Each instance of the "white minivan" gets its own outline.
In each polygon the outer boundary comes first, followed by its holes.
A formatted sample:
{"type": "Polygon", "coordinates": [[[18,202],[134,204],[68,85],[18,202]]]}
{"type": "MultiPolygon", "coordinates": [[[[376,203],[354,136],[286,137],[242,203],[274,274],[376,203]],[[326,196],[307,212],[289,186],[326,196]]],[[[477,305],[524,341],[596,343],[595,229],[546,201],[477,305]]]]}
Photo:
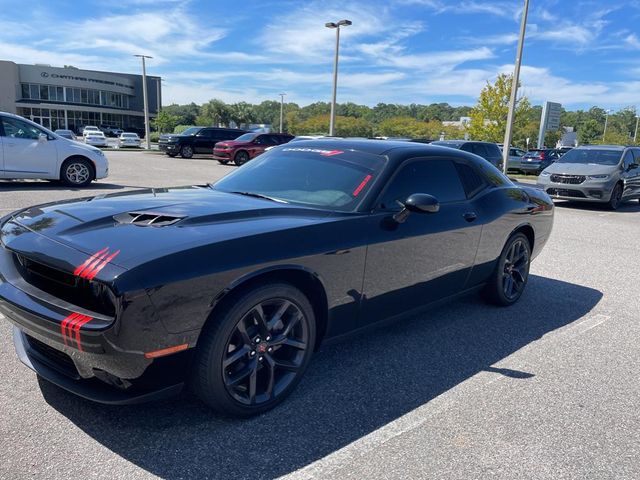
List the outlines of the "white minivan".
{"type": "Polygon", "coordinates": [[[78,187],[85,186],[95,180],[108,177],[108,162],[104,154],[100,149],[64,138],[41,126],[22,117],[10,113],[0,112],[0,179],[37,179],[60,180],[69,186],[78,187]]]}

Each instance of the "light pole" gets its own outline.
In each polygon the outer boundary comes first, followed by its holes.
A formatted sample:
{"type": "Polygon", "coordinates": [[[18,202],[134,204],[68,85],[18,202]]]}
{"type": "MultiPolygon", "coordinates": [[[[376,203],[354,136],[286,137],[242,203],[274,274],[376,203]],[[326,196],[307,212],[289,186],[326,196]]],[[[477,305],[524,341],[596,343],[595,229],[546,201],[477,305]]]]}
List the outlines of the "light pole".
{"type": "Polygon", "coordinates": [[[640,116],[636,115],[636,124],[634,136],[633,138],[634,144],[637,142],[638,124],[639,120],[640,120],[640,116]]]}
{"type": "Polygon", "coordinates": [[[512,80],[510,101],[509,105],[507,121],[503,146],[503,173],[507,175],[509,154],[512,138],[513,120],[514,120],[518,86],[524,40],[525,36],[526,26],[528,11],[529,0],[524,0],[524,5],[522,15],[514,72],[512,80]]]}
{"type": "Polygon", "coordinates": [[[337,86],[338,64],[339,47],[340,27],[352,25],[352,21],[344,19],[337,22],[331,22],[324,24],[328,28],[336,29],[336,41],[334,62],[333,81],[333,89],[330,118],[329,135],[334,137],[335,131],[336,101],[337,86]]]}
{"type": "Polygon", "coordinates": [[[153,57],[145,55],[137,54],[133,56],[142,58],[142,72],[143,94],[144,111],[145,131],[145,137],[147,148],[150,151],[150,128],[149,119],[148,100],[147,89],[146,74],[146,70],[145,59],[152,59],[153,57]]]}
{"type": "Polygon", "coordinates": [[[611,110],[609,109],[605,111],[606,115],[605,116],[605,123],[603,135],[603,142],[605,142],[606,132],[608,124],[608,117],[611,112],[611,110]]]}
{"type": "Polygon", "coordinates": [[[286,93],[280,93],[281,98],[280,117],[280,121],[279,132],[282,133],[283,133],[283,115],[284,99],[284,95],[285,97],[286,93]]]}

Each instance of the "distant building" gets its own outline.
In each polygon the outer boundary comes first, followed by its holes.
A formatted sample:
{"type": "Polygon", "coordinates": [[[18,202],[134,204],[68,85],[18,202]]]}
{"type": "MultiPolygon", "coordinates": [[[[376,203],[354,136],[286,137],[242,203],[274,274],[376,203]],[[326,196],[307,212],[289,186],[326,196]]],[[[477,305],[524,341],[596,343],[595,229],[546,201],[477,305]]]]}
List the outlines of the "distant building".
{"type": "Polygon", "coordinates": [[[462,129],[467,126],[471,123],[471,117],[460,117],[458,121],[444,121],[442,122],[443,126],[458,127],[456,128],[462,129]]]}
{"type": "MultiPolygon", "coordinates": [[[[69,129],[78,132],[86,125],[104,125],[115,126],[126,130],[143,131],[144,125],[142,75],[84,70],[69,66],[57,67],[46,65],[26,65],[0,60],[0,110],[17,114],[30,119],[50,129],[69,129]]],[[[150,117],[155,117],[161,104],[161,77],[147,75],[147,85],[150,117]]]]}

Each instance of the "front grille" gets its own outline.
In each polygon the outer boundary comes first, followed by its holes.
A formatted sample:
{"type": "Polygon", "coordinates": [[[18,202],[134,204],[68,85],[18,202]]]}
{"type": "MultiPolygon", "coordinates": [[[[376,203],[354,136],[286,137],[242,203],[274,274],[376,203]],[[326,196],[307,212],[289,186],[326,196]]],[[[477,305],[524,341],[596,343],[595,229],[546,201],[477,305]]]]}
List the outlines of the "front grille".
{"type": "Polygon", "coordinates": [[[39,360],[45,363],[52,368],[70,377],[77,378],[78,374],[77,370],[73,361],[67,354],[52,347],[28,335],[25,335],[32,353],[35,353],[39,360]]]}
{"type": "Polygon", "coordinates": [[[583,183],[586,179],[586,177],[581,175],[573,175],[551,174],[550,180],[555,183],[570,184],[579,184],[583,183]]]}
{"type": "Polygon", "coordinates": [[[55,297],[82,308],[109,316],[115,316],[116,305],[114,296],[110,289],[104,284],[75,276],[71,274],[34,261],[18,253],[14,253],[14,262],[18,271],[23,279],[31,285],[55,297]]]}
{"type": "Polygon", "coordinates": [[[555,196],[569,197],[578,198],[586,198],[585,194],[578,190],[566,189],[562,189],[550,188],[545,191],[550,195],[555,196]]]}

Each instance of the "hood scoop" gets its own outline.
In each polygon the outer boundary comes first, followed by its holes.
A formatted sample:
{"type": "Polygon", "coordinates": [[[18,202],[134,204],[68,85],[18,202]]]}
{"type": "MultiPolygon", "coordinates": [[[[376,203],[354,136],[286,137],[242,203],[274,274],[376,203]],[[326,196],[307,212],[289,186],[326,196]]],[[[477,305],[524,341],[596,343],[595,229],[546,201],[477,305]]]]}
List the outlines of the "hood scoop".
{"type": "Polygon", "coordinates": [[[175,224],[187,216],[181,216],[163,213],[157,213],[146,211],[141,212],[128,212],[114,216],[113,219],[120,224],[128,224],[146,227],[166,227],[175,224]]]}

